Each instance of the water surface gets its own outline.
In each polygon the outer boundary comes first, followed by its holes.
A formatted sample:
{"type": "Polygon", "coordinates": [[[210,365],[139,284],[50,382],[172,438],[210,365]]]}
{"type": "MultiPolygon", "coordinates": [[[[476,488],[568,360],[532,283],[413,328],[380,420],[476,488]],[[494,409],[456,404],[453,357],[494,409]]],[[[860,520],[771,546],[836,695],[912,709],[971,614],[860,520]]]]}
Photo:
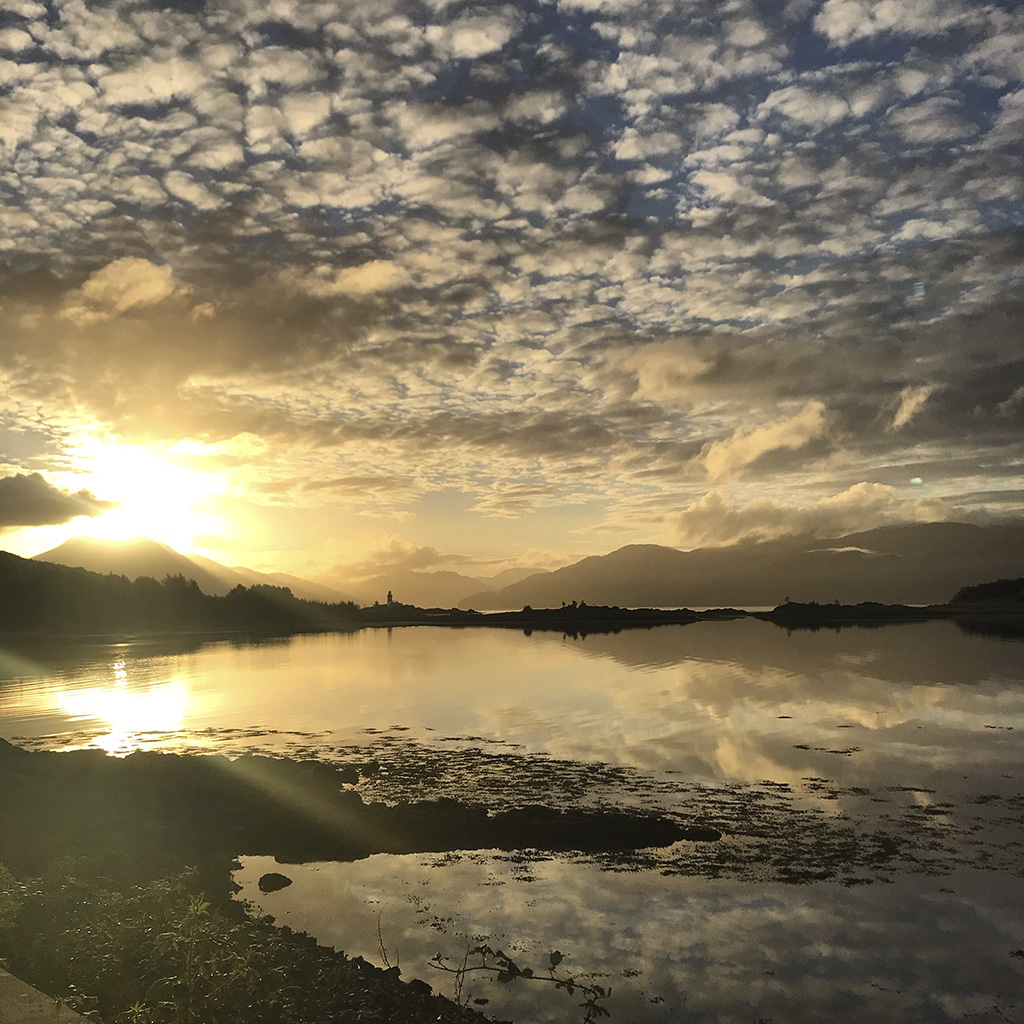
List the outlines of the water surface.
{"type": "MultiPolygon", "coordinates": [[[[348,951],[381,962],[376,921],[404,970],[450,991],[426,964],[435,952],[458,957],[467,942],[487,938],[538,964],[553,947],[572,954],[566,965],[612,983],[615,1021],[1017,1021],[1024,1018],[1024,889],[1024,785],[1024,644],[962,633],[952,622],[788,633],[760,620],[739,620],[578,637],[482,628],[371,629],[255,643],[188,640],[53,648],[7,643],[0,658],[0,735],[31,747],[97,746],[122,754],[136,748],[259,750],[360,764],[365,798],[392,800],[448,795],[500,805],[530,802],[642,807],[721,828],[724,840],[615,857],[549,857],[537,852],[375,857],[353,864],[277,866],[295,880],[290,888],[264,896],[255,883],[272,861],[245,857],[238,878],[244,898],[348,951]]],[[[494,1012],[524,1020],[572,1020],[575,1009],[565,995],[519,986],[476,991],[494,1012]]]]}

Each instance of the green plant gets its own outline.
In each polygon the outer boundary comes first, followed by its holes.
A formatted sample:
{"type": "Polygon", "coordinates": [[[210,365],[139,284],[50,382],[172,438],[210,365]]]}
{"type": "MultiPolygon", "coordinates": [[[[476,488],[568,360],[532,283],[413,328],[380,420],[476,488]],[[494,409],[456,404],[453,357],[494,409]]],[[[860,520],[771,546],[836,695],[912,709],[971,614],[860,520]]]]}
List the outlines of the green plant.
{"type": "Polygon", "coordinates": [[[24,899],[24,888],[10,872],[3,863],[0,863],[0,966],[5,962],[2,956],[3,949],[8,943],[24,899]]]}
{"type": "Polygon", "coordinates": [[[424,1024],[446,1018],[454,1007],[443,998],[401,983],[397,970],[380,971],[359,958],[351,959],[235,904],[223,914],[193,890],[196,877],[188,874],[121,891],[111,890],[108,882],[88,877],[89,865],[64,863],[40,878],[19,882],[0,868],[0,953],[13,973],[94,1021],[101,1024],[350,1024],[355,1021],[424,1024]]]}
{"type": "Polygon", "coordinates": [[[467,944],[466,953],[454,967],[449,958],[438,952],[430,962],[430,966],[455,976],[453,1000],[460,1009],[465,1008],[468,999],[465,988],[466,979],[471,973],[480,972],[491,975],[500,983],[507,984],[520,979],[529,981],[553,984],[555,988],[565,991],[570,996],[579,993],[584,999],[579,1005],[584,1012],[582,1024],[591,1024],[600,1017],[610,1017],[610,1011],[601,1003],[612,995],[611,989],[594,983],[585,983],[576,975],[559,976],[555,973],[566,956],[557,950],[549,953],[545,973],[538,973],[529,967],[522,967],[500,949],[496,950],[485,943],[472,947],[467,944]]]}
{"type": "Polygon", "coordinates": [[[189,895],[187,908],[175,927],[158,935],[153,949],[158,963],[167,965],[170,971],[147,989],[146,997],[156,1010],[173,1011],[170,1019],[173,1024],[201,1024],[211,1019],[228,1019],[233,1009],[258,995],[264,1010],[276,1003],[276,991],[257,963],[257,949],[252,946],[244,927],[211,913],[209,904],[202,896],[189,895]]]}

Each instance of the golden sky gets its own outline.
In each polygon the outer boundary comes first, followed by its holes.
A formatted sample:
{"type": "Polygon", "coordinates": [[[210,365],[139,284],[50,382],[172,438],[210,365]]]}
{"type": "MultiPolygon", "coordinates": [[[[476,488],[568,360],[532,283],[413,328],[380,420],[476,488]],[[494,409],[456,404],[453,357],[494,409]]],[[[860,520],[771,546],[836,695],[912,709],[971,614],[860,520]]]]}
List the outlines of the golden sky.
{"type": "Polygon", "coordinates": [[[515,564],[550,567],[637,541],[689,547],[805,532],[825,537],[905,519],[985,521],[1022,512],[1022,259],[1024,14],[1016,3],[966,0],[722,0],[523,0],[514,4],[418,0],[279,0],[255,2],[12,0],[0,23],[0,546],[30,555],[75,534],[144,535],[227,562],[339,581],[393,567],[494,572],[515,564]]]}

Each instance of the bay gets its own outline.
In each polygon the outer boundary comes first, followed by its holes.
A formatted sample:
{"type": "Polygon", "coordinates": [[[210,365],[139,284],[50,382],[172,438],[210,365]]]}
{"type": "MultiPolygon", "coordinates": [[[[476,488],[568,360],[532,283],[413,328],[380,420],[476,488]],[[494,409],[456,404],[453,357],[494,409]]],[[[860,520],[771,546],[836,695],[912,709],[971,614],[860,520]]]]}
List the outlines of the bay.
{"type": "MultiPolygon", "coordinates": [[[[363,797],[391,801],[447,795],[501,806],[529,804],[639,807],[721,829],[720,843],[684,843],[623,858],[484,851],[437,856],[376,856],[357,863],[276,866],[241,852],[240,895],[290,924],[373,962],[400,955],[403,977],[420,977],[446,992],[450,980],[428,966],[435,952],[457,959],[469,943],[491,940],[536,967],[555,947],[570,954],[563,966],[611,986],[613,1021],[1018,1021],[1024,1013],[1024,826],[1024,647],[1020,642],[966,634],[949,622],[791,633],[757,620],[739,620],[585,636],[479,628],[410,627],[303,636],[263,642],[194,639],[106,644],[0,643],[0,734],[27,747],[246,751],[308,756],[363,766],[363,797]],[[277,893],[260,893],[257,879],[267,870],[284,870],[294,883],[277,893]]],[[[525,1021],[581,1019],[573,1000],[542,985],[499,986],[480,980],[472,991],[493,1013],[525,1021]]]]}

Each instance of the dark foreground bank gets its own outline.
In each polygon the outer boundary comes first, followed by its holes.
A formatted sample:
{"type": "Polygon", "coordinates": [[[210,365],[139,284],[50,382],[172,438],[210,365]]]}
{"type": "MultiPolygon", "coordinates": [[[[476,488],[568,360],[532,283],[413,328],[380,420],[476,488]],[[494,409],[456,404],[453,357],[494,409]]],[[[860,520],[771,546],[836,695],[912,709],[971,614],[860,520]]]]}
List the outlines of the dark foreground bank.
{"type": "Polygon", "coordinates": [[[283,861],[351,860],[377,853],[441,852],[459,849],[625,850],[668,845],[681,839],[717,839],[719,834],[699,824],[686,828],[664,817],[636,813],[528,806],[492,814],[484,807],[447,799],[385,805],[365,802],[350,786],[360,778],[355,768],[251,755],[236,758],[137,752],[121,760],[98,751],[30,752],[0,740],[0,819],[6,824],[0,835],[0,857],[16,874],[30,873],[62,856],[89,856],[121,868],[126,876],[151,880],[189,865],[227,865],[239,854],[270,854],[283,861]]]}
{"type": "MultiPolygon", "coordinates": [[[[388,805],[367,803],[349,787],[360,778],[357,769],[249,755],[235,758],[139,752],[120,760],[97,751],[29,752],[0,739],[0,860],[11,872],[0,871],[0,956],[23,979],[55,995],[70,996],[77,1009],[92,1009],[103,1024],[182,1022],[209,1024],[287,1024],[394,1021],[398,1024],[472,1019],[473,1014],[433,994],[423,982],[401,983],[395,970],[383,971],[246,915],[230,899],[230,872],[240,854],[270,854],[282,862],[356,859],[378,852],[401,853],[474,849],[620,851],[669,845],[683,839],[714,841],[721,834],[699,822],[687,827],[654,815],[527,806],[498,813],[450,799],[388,805]],[[190,865],[189,883],[176,876],[190,865]]],[[[267,884],[288,884],[283,875],[267,884]]]]}
{"type": "Polygon", "coordinates": [[[0,960],[19,977],[64,1002],[96,1024],[426,1024],[484,1021],[480,1014],[436,994],[423,982],[402,983],[397,970],[381,970],[364,961],[318,946],[313,939],[242,911],[226,916],[211,905],[196,888],[194,876],[185,875],[119,890],[71,865],[53,867],[41,878],[18,881],[0,865],[0,960]]]}

